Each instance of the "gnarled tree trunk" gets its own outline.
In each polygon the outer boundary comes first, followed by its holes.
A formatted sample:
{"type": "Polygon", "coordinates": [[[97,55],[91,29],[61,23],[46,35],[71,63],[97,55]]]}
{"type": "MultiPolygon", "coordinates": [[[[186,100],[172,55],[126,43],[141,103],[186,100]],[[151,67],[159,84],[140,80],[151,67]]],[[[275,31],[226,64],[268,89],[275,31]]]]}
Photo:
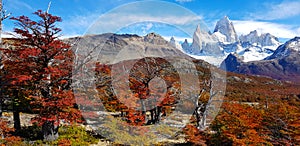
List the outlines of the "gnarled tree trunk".
{"type": "Polygon", "coordinates": [[[46,121],[42,126],[43,139],[46,141],[53,141],[57,139],[58,139],[59,134],[58,133],[59,125],[55,124],[55,122],[53,121],[46,121]]]}
{"type": "Polygon", "coordinates": [[[19,112],[18,108],[15,108],[13,112],[14,127],[15,130],[17,131],[21,130],[20,116],[20,112],[19,112]]]}
{"type": "Polygon", "coordinates": [[[2,107],[3,102],[0,96],[0,119],[2,116],[2,112],[3,114],[2,107]]]}
{"type": "MultiPolygon", "coordinates": [[[[16,105],[18,103],[15,103],[15,100],[13,100],[13,115],[14,125],[14,129],[17,131],[21,130],[20,114],[19,107],[20,106],[16,105]]],[[[18,90],[14,90],[13,93],[14,99],[17,98],[18,98],[19,95],[18,92],[19,94],[18,90]]]]}

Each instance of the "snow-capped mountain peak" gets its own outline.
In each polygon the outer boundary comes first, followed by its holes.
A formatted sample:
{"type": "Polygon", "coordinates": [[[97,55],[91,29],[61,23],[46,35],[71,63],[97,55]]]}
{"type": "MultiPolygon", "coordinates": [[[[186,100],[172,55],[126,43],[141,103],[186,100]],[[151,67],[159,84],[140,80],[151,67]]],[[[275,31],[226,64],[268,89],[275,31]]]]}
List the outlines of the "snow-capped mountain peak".
{"type": "Polygon", "coordinates": [[[214,32],[219,32],[224,35],[226,36],[226,42],[236,42],[238,41],[238,37],[233,24],[226,15],[225,17],[224,17],[218,21],[215,27],[214,32]]]}
{"type": "Polygon", "coordinates": [[[267,60],[278,58],[282,58],[288,56],[293,52],[297,52],[295,53],[298,54],[300,53],[300,37],[296,37],[288,41],[284,44],[278,47],[272,55],[264,59],[267,60]]]}
{"type": "Polygon", "coordinates": [[[241,35],[240,38],[239,38],[242,43],[246,43],[247,42],[251,44],[263,47],[266,46],[279,46],[280,44],[280,43],[277,37],[274,36],[269,33],[264,33],[260,35],[258,34],[257,30],[253,30],[255,31],[251,31],[249,34],[245,35],[241,35]]]}
{"type": "Polygon", "coordinates": [[[290,41],[288,45],[289,48],[294,51],[300,51],[300,37],[296,37],[290,41]]]}

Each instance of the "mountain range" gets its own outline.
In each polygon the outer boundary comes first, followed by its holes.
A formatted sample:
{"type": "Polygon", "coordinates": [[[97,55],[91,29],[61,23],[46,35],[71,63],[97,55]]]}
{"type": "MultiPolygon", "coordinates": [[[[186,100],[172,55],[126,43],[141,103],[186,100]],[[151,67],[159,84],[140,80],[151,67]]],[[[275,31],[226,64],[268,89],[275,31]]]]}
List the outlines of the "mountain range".
{"type": "Polygon", "coordinates": [[[280,43],[276,37],[268,33],[260,34],[255,30],[246,35],[238,36],[234,28],[233,24],[227,16],[218,21],[213,32],[206,31],[198,24],[193,36],[193,42],[189,43],[186,39],[181,45],[172,37],[170,41],[167,41],[158,34],[152,33],[142,36],[127,34],[113,34],[111,33],[95,35],[89,35],[81,37],[71,38],[66,41],[73,42],[78,42],[71,46],[75,48],[83,48],[79,54],[83,55],[96,48],[98,52],[94,52],[102,63],[114,64],[122,61],[138,59],[145,57],[158,57],[171,58],[182,57],[187,59],[194,60],[193,58],[200,59],[216,66],[220,66],[221,69],[228,71],[242,74],[257,75],[270,77],[275,79],[284,80],[300,83],[300,38],[298,37],[290,40],[283,44],[280,43]]]}
{"type": "MultiPolygon", "coordinates": [[[[197,26],[193,36],[193,42],[190,44],[187,40],[178,47],[178,44],[173,46],[181,49],[188,54],[193,57],[204,60],[217,66],[224,70],[237,73],[270,77],[274,79],[289,81],[296,83],[300,83],[300,37],[296,37],[283,44],[279,42],[278,38],[269,33],[265,33],[259,34],[257,30],[252,30],[249,34],[238,36],[232,23],[227,16],[226,16],[217,22],[213,33],[201,29],[200,25],[197,26]]],[[[173,45],[176,42],[173,37],[173,45]]]]}
{"type": "Polygon", "coordinates": [[[219,66],[224,59],[231,53],[235,53],[245,62],[253,61],[257,60],[261,60],[271,55],[280,44],[278,38],[268,33],[259,34],[256,29],[246,35],[238,36],[233,24],[226,15],[217,22],[213,34],[209,31],[202,29],[200,25],[198,25],[194,33],[193,37],[193,41],[190,46],[187,40],[178,47],[176,48],[183,49],[187,53],[191,55],[196,58],[203,59],[214,65],[219,66]],[[209,56],[216,59],[207,59],[208,55],[209,56]]]}
{"type": "Polygon", "coordinates": [[[239,56],[235,54],[231,54],[222,62],[221,67],[224,70],[237,73],[243,74],[258,75],[271,77],[275,79],[291,81],[291,82],[300,83],[300,37],[295,37],[284,44],[280,45],[271,56],[267,57],[261,61],[243,62],[243,60],[239,58],[239,56]]]}
{"type": "Polygon", "coordinates": [[[112,64],[127,60],[140,59],[144,57],[173,57],[180,56],[188,58],[192,58],[174,47],[167,41],[159,35],[154,33],[150,33],[145,36],[141,36],[129,34],[120,34],[106,33],[104,34],[92,35],[88,35],[80,37],[70,38],[66,41],[72,44],[72,48],[79,54],[82,56],[88,56],[90,52],[102,63],[112,64]]]}

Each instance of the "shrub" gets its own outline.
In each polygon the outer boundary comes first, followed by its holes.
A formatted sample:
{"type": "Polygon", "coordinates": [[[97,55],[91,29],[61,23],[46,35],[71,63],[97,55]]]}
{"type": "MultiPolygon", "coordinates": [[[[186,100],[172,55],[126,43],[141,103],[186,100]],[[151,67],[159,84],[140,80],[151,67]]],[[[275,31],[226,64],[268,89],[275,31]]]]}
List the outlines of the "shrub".
{"type": "Polygon", "coordinates": [[[97,139],[87,132],[85,128],[80,126],[74,125],[70,125],[72,126],[64,126],[60,127],[59,132],[59,137],[56,141],[48,142],[42,141],[40,140],[36,141],[34,145],[45,145],[43,144],[49,145],[53,145],[68,146],[72,145],[73,146],[78,146],[94,144],[98,143],[98,139],[97,139]]]}
{"type": "Polygon", "coordinates": [[[11,145],[22,145],[22,142],[20,137],[12,135],[12,132],[14,132],[14,129],[9,127],[8,124],[7,120],[6,120],[2,118],[0,118],[0,144],[1,146],[4,145],[10,146],[11,145]],[[3,135],[3,140],[2,138],[3,135]]]}

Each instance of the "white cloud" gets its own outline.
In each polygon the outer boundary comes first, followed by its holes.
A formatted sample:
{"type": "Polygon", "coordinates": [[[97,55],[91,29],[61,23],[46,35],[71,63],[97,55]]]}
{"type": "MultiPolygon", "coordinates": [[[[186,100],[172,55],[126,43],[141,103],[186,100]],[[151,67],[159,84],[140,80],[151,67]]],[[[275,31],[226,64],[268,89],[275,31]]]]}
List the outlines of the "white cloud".
{"type": "MultiPolygon", "coordinates": [[[[69,19],[65,19],[62,25],[64,32],[68,32],[68,35],[74,35],[74,32],[79,32],[90,34],[113,33],[118,31],[123,28],[136,23],[147,22],[157,22],[171,25],[177,27],[188,34],[192,35],[196,27],[200,22],[202,17],[197,15],[186,9],[173,3],[166,2],[160,1],[141,1],[143,2],[130,3],[116,8],[104,14],[95,14],[91,13],[91,15],[86,14],[79,16],[75,16],[69,19]]],[[[143,28],[145,32],[152,28],[150,23],[147,27],[143,28]]]]}
{"type": "Polygon", "coordinates": [[[148,24],[145,25],[147,26],[142,27],[142,31],[144,35],[145,34],[153,27],[153,24],[152,23],[148,23],[148,24]]]}
{"type": "Polygon", "coordinates": [[[60,23],[58,23],[58,25],[61,29],[62,27],[62,33],[64,34],[73,36],[74,35],[83,35],[88,28],[98,19],[99,15],[100,14],[87,14],[83,15],[75,15],[69,18],[65,19],[60,23]]]}
{"type": "Polygon", "coordinates": [[[151,21],[156,22],[166,23],[178,25],[183,25],[200,19],[199,17],[189,16],[184,16],[168,15],[154,16],[153,16],[150,14],[125,14],[119,13],[117,14],[110,14],[104,15],[101,19],[101,21],[104,20],[108,20],[103,22],[102,22],[98,22],[103,24],[104,23],[109,26],[117,26],[121,24],[126,24],[134,22],[136,23],[139,22],[151,21]]]}
{"type": "Polygon", "coordinates": [[[232,21],[238,34],[240,35],[243,34],[247,34],[251,31],[256,30],[261,33],[269,33],[277,37],[282,38],[292,38],[296,36],[300,36],[299,28],[298,27],[298,31],[296,27],[289,25],[280,24],[268,22],[254,21],[246,21],[234,20],[232,21]]]}
{"type": "Polygon", "coordinates": [[[300,26],[297,30],[297,34],[300,34],[300,26]]]}
{"type": "MultiPolygon", "coordinates": [[[[81,15],[73,16],[72,18],[64,20],[59,26],[63,29],[63,33],[68,33],[68,35],[74,35],[78,34],[81,35],[85,33],[98,33],[98,34],[102,33],[115,32],[118,30],[134,23],[147,22],[158,22],[173,25],[182,26],[185,30],[189,30],[188,33],[193,33],[197,23],[201,22],[200,21],[200,17],[190,16],[163,15],[159,16],[153,16],[150,14],[129,14],[115,13],[110,14],[106,14],[102,15],[98,14],[86,15],[81,15]]],[[[149,23],[141,28],[144,34],[154,27],[153,23],[149,23]]]]}
{"type": "Polygon", "coordinates": [[[188,2],[192,2],[194,0],[175,0],[176,2],[183,3],[188,2]]]}
{"type": "Polygon", "coordinates": [[[250,14],[256,19],[269,20],[284,19],[289,18],[291,17],[300,15],[300,1],[283,1],[282,3],[278,4],[266,4],[266,8],[267,12],[265,11],[255,12],[254,14],[250,14]]]}
{"type": "Polygon", "coordinates": [[[98,33],[113,32],[127,26],[135,23],[146,22],[157,22],[172,25],[180,28],[187,33],[191,35],[193,34],[194,30],[199,22],[200,24],[201,17],[197,16],[185,15],[169,15],[165,14],[157,15],[138,13],[140,14],[113,13],[109,13],[111,14],[106,14],[101,16],[99,20],[92,26],[88,33],[98,33]]]}

